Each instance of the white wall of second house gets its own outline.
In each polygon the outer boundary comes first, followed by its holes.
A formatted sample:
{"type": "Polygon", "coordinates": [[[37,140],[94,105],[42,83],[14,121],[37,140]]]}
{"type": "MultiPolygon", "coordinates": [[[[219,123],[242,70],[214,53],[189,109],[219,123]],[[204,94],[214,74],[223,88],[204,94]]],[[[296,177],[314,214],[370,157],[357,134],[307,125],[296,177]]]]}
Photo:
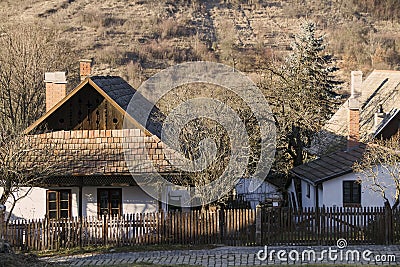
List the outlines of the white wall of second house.
{"type": "Polygon", "coordinates": [[[141,188],[137,186],[121,187],[98,187],[95,186],[91,187],[82,187],[82,196],[83,216],[97,216],[97,190],[100,188],[122,188],[122,210],[123,214],[129,214],[149,212],[154,212],[158,211],[158,201],[154,199],[145,193],[141,188]]]}
{"type": "Polygon", "coordinates": [[[315,208],[316,204],[316,187],[309,183],[303,180],[301,180],[301,184],[302,200],[302,206],[305,208],[311,208],[311,207],[315,208]],[[309,193],[307,196],[307,187],[309,187],[309,193]]]}
{"type": "MultiPolygon", "coordinates": [[[[353,181],[361,179],[361,207],[377,207],[384,205],[384,200],[379,192],[374,192],[371,188],[372,183],[370,179],[362,175],[355,173],[350,173],[331,180],[327,181],[323,183],[323,188],[324,192],[323,199],[323,204],[328,207],[332,207],[335,206],[339,207],[343,207],[343,181],[353,181]]],[[[385,185],[387,198],[388,198],[391,205],[393,205],[395,198],[395,187],[393,179],[382,171],[379,171],[380,174],[378,179],[379,179],[380,184],[385,185]]]]}
{"type": "MultiPolygon", "coordinates": [[[[19,219],[41,219],[45,217],[46,213],[46,191],[53,189],[51,188],[45,188],[35,187],[31,189],[28,187],[22,187],[19,192],[17,192],[16,196],[21,196],[30,190],[27,196],[19,200],[16,204],[11,217],[12,220],[19,219]]],[[[78,188],[72,187],[64,187],[62,188],[54,188],[55,189],[71,189],[71,204],[72,204],[71,208],[72,216],[78,216],[78,188]]],[[[6,212],[10,211],[12,204],[12,198],[9,198],[6,204],[6,212]]],[[[4,188],[0,188],[0,195],[2,192],[4,188]]]]}

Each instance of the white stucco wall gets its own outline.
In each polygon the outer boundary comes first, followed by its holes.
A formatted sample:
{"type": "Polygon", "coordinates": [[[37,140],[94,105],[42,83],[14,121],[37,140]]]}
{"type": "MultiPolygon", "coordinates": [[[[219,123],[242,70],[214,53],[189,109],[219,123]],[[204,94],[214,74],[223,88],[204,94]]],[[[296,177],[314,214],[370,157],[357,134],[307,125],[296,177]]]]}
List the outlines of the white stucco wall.
{"type": "MultiPolygon", "coordinates": [[[[40,219],[45,217],[46,213],[46,191],[53,188],[44,188],[34,187],[29,193],[26,197],[21,199],[17,202],[13,211],[12,219],[40,219]]],[[[71,188],[56,188],[59,189],[71,189],[71,200],[72,204],[71,208],[72,216],[78,216],[78,188],[71,188]]],[[[25,194],[30,188],[26,187],[22,187],[20,192],[18,192],[18,196],[25,194]]],[[[6,211],[10,211],[11,208],[12,198],[9,198],[6,205],[6,211]]],[[[0,188],[0,192],[1,194],[4,188],[0,188]]]]}
{"type": "Polygon", "coordinates": [[[295,187],[294,179],[292,179],[291,182],[288,187],[287,190],[290,201],[290,204],[293,208],[299,208],[299,200],[297,199],[297,195],[295,187]],[[294,207],[293,206],[294,204],[294,207]]]}
{"type": "MultiPolygon", "coordinates": [[[[54,188],[44,188],[34,187],[28,195],[17,203],[14,209],[12,219],[40,219],[45,217],[46,213],[46,191],[54,188]]],[[[149,196],[137,186],[132,186],[130,187],[122,187],[122,193],[123,211],[124,214],[150,212],[154,212],[158,210],[158,202],[149,196]]],[[[97,216],[97,187],[83,187],[82,192],[82,196],[83,216],[97,216]]],[[[63,187],[53,189],[71,189],[71,212],[74,217],[78,216],[79,191],[79,187],[63,187]]],[[[7,211],[10,211],[11,203],[11,198],[6,205],[7,211]]],[[[24,193],[30,188],[22,188],[20,194],[24,193]]],[[[101,188],[113,188],[111,187],[98,187],[101,188]]],[[[0,187],[0,195],[3,189],[0,187]]],[[[121,188],[121,187],[114,187],[117,188],[121,188]]]]}
{"type": "MultiPolygon", "coordinates": [[[[380,194],[371,190],[371,180],[361,176],[358,174],[350,173],[325,182],[323,184],[324,193],[323,196],[323,204],[328,207],[332,207],[335,206],[339,207],[343,207],[343,181],[357,180],[362,177],[361,190],[361,207],[371,207],[382,206],[384,205],[384,201],[380,194]]],[[[394,183],[392,179],[387,175],[382,174],[381,178],[387,187],[387,194],[392,205],[394,201],[394,183]]]]}
{"type": "Polygon", "coordinates": [[[305,181],[302,180],[301,182],[302,198],[302,204],[303,208],[315,207],[316,203],[316,188],[310,184],[310,188],[310,194],[308,198],[307,195],[307,184],[309,184],[305,181]]]}
{"type": "MultiPolygon", "coordinates": [[[[124,214],[128,214],[148,212],[153,212],[158,211],[158,202],[148,195],[142,190],[137,186],[131,186],[129,187],[122,187],[122,206],[122,210],[124,214]]],[[[92,187],[83,187],[82,192],[82,196],[83,216],[97,216],[97,188],[121,188],[121,187],[92,187]]]]}

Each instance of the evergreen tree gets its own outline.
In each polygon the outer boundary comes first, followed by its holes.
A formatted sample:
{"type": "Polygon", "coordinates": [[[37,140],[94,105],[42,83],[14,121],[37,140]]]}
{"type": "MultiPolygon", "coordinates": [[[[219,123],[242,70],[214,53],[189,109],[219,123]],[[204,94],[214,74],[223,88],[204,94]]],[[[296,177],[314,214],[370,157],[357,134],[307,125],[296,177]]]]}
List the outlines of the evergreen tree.
{"type": "Polygon", "coordinates": [[[275,113],[277,129],[278,129],[277,166],[279,170],[288,170],[293,166],[297,166],[303,164],[307,157],[304,149],[311,145],[311,141],[315,133],[319,131],[332,114],[334,110],[339,82],[335,80],[334,72],[339,69],[333,64],[333,56],[327,53],[323,36],[317,34],[316,29],[316,25],[312,22],[306,22],[301,25],[299,33],[295,35],[292,45],[292,51],[278,70],[273,72],[278,76],[273,81],[273,85],[274,90],[269,90],[270,103],[275,113]]]}

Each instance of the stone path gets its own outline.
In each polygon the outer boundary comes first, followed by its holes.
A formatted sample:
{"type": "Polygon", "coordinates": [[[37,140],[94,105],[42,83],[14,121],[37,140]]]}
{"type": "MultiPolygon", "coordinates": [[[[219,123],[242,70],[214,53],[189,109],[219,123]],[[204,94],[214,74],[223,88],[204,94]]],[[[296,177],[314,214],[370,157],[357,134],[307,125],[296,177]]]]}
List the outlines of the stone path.
{"type": "Polygon", "coordinates": [[[324,246],[308,246],[278,247],[274,246],[272,247],[223,247],[205,250],[185,250],[163,251],[131,252],[122,253],[90,254],[70,256],[59,256],[43,258],[45,261],[68,265],[69,266],[104,265],[115,265],[127,263],[137,263],[141,262],[145,263],[164,264],[184,264],[202,266],[246,266],[276,264],[297,264],[312,263],[337,264],[341,263],[346,264],[391,265],[400,265],[400,246],[351,246],[340,249],[335,246],[330,247],[324,246]]]}

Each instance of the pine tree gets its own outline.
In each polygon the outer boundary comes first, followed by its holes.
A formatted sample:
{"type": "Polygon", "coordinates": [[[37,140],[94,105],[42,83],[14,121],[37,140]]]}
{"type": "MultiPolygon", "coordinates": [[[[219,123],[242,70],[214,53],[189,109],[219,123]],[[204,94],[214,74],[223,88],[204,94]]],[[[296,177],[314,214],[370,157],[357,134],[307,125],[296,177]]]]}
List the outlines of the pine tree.
{"type": "Polygon", "coordinates": [[[299,33],[295,36],[292,45],[292,51],[282,69],[284,70],[283,74],[287,82],[286,88],[293,93],[298,95],[303,100],[298,107],[299,111],[309,108],[315,108],[315,104],[318,104],[319,108],[315,110],[313,118],[314,122],[318,121],[318,128],[329,118],[333,111],[335,97],[337,96],[336,91],[340,82],[336,81],[333,73],[337,71],[337,67],[333,65],[333,56],[325,52],[326,47],[323,35],[317,35],[315,22],[306,22],[301,25],[299,33]]]}
{"type": "Polygon", "coordinates": [[[305,148],[311,145],[312,137],[318,132],[333,113],[335,106],[338,86],[341,82],[335,81],[334,72],[339,69],[334,66],[333,56],[327,53],[323,36],[318,35],[316,31],[316,25],[312,22],[306,22],[301,25],[299,33],[295,35],[292,45],[292,51],[278,70],[273,72],[278,75],[274,81],[273,90],[268,90],[271,98],[270,102],[275,114],[278,131],[277,164],[277,169],[288,171],[293,166],[297,166],[303,164],[308,156],[305,152],[305,148]]]}

